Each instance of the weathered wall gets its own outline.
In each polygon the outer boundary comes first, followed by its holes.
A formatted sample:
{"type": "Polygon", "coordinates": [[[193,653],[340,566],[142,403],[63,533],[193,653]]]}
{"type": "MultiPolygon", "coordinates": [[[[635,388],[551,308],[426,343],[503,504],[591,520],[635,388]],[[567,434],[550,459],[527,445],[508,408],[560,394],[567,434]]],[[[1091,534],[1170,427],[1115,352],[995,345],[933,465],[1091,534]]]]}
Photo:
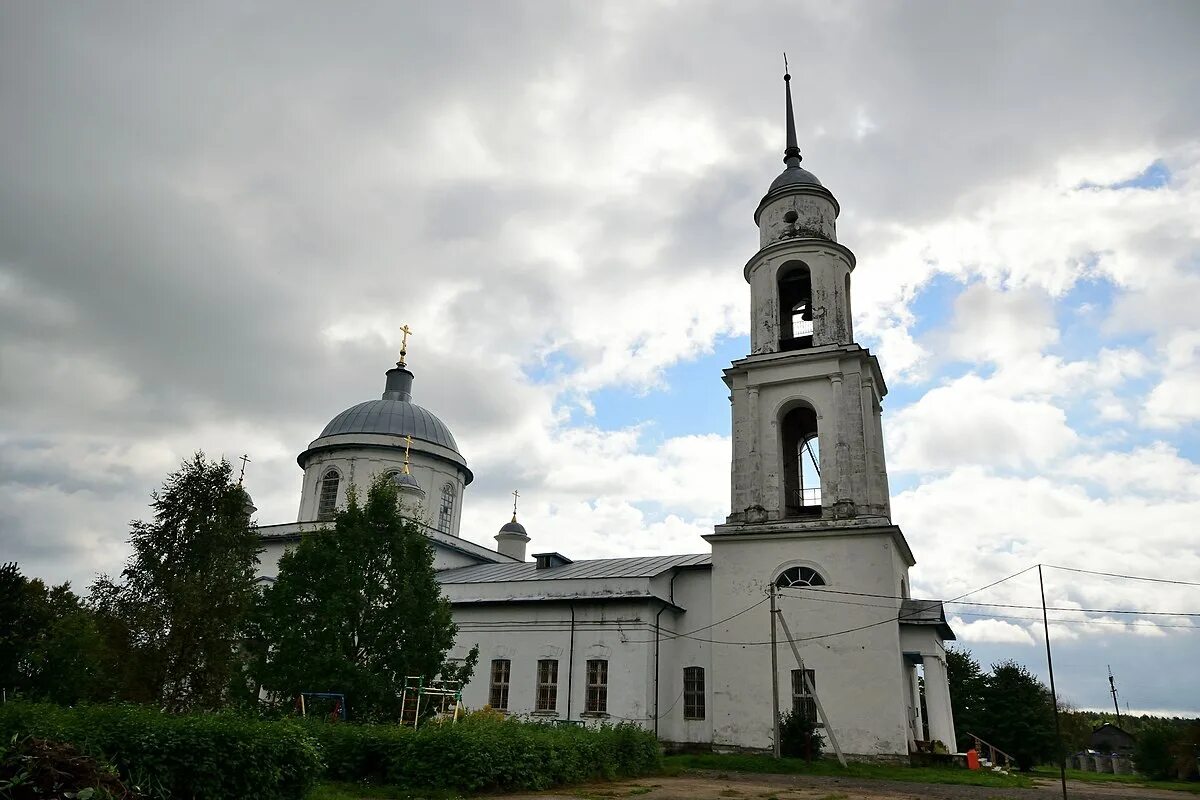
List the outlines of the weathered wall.
{"type": "MultiPolygon", "coordinates": [[[[814,599],[786,596],[778,601],[795,637],[806,640],[797,644],[808,668],[816,670],[816,686],[844,751],[865,756],[907,754],[905,682],[898,664],[901,649],[893,610],[840,603],[846,597],[817,590],[787,593],[812,595],[814,599]],[[862,630],[828,638],[812,638],[861,626],[871,626],[862,630]]],[[[820,570],[832,589],[891,595],[897,582],[892,550],[896,546],[889,535],[841,533],[827,536],[778,534],[738,537],[713,537],[713,585],[722,589],[713,593],[713,620],[728,618],[764,599],[771,580],[786,567],[804,563],[820,570]]],[[[769,749],[772,735],[770,647],[763,644],[770,636],[769,604],[763,603],[713,628],[713,639],[730,643],[714,647],[713,744],[769,749]]],[[[790,670],[797,667],[789,646],[781,641],[779,649],[779,687],[782,711],[791,707],[790,670]]]]}

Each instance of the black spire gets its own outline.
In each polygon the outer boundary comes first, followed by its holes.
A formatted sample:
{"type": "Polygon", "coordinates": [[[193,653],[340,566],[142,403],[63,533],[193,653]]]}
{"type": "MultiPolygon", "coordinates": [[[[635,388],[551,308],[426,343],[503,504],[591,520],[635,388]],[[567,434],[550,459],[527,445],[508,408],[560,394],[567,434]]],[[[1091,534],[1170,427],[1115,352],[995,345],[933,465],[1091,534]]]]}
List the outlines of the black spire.
{"type": "Polygon", "coordinates": [[[786,135],[785,162],[788,167],[798,167],[802,159],[798,145],[797,140],[790,84],[791,77],[787,70],[787,63],[786,54],[784,54],[785,66],[785,76],[784,74],[786,105],[786,135]]]}

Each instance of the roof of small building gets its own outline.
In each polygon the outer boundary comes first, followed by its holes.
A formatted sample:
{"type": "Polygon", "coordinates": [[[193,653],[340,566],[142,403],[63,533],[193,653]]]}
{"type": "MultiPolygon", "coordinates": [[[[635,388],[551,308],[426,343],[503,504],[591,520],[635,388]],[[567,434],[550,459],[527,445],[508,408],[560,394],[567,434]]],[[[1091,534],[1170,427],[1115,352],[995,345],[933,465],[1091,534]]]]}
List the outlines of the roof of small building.
{"type": "Polygon", "coordinates": [[[711,554],[690,554],[684,555],[582,560],[541,569],[533,562],[505,564],[483,564],[447,570],[438,574],[438,581],[443,584],[454,584],[584,579],[621,578],[650,578],[676,567],[711,567],[711,554]]]}
{"type": "Polygon", "coordinates": [[[899,622],[903,624],[924,625],[933,625],[938,626],[938,631],[944,640],[956,640],[956,637],[946,620],[942,600],[903,599],[899,616],[899,622]]]}

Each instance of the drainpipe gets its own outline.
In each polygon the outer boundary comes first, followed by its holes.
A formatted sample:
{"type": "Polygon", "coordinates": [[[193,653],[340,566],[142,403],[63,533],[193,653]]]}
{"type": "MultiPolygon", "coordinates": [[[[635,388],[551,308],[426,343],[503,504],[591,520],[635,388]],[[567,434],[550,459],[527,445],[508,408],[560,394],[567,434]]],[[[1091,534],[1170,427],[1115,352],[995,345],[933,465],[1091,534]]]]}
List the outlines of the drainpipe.
{"type": "MultiPolygon", "coordinates": [[[[659,671],[660,660],[659,655],[661,638],[659,621],[662,614],[668,607],[664,604],[656,614],[654,626],[655,630],[654,673],[654,733],[657,740],[659,733],[659,671]]],[[[678,575],[678,569],[674,569],[672,573],[669,586],[669,597],[671,605],[674,605],[673,594],[673,588],[675,580],[678,575]]]]}
{"type": "Polygon", "coordinates": [[[568,681],[567,704],[567,721],[571,721],[571,711],[574,655],[575,627],[575,609],[572,602],[569,606],[571,615],[570,624],[570,639],[568,665],[567,673],[568,681]]]}

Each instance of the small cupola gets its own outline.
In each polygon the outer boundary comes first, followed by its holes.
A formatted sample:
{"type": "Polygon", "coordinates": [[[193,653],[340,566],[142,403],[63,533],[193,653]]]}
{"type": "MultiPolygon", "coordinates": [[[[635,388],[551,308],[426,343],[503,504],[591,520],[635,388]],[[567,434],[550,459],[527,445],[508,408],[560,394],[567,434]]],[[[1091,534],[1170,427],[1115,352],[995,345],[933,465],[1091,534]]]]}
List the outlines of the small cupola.
{"type": "Polygon", "coordinates": [[[422,503],[425,497],[425,492],[412,475],[410,467],[410,455],[412,439],[411,435],[405,435],[405,454],[402,469],[393,476],[392,480],[397,489],[400,502],[418,506],[422,503]]]}
{"type": "Polygon", "coordinates": [[[517,500],[519,496],[519,491],[513,491],[514,501],[512,519],[500,528],[495,537],[498,552],[522,562],[525,562],[526,547],[530,539],[523,525],[517,521],[517,500]]]}

